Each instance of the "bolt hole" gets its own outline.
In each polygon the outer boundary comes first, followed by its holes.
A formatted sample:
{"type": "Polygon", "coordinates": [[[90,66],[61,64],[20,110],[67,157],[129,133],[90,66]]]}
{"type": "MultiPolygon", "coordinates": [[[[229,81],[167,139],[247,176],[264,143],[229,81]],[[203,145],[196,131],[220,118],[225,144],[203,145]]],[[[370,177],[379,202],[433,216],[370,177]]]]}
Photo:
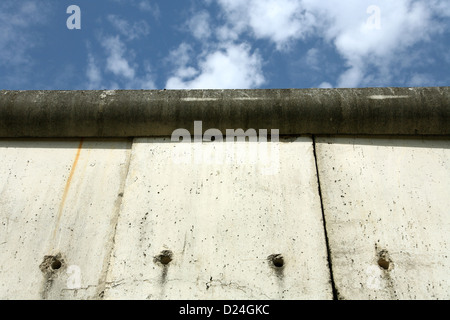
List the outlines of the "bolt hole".
{"type": "Polygon", "coordinates": [[[165,265],[169,264],[172,260],[170,256],[162,256],[160,260],[163,265],[165,265]]]}
{"type": "Polygon", "coordinates": [[[160,263],[165,266],[169,264],[172,260],[173,254],[170,250],[163,250],[159,255],[155,257],[155,261],[159,262],[160,263]]]}
{"type": "Polygon", "coordinates": [[[378,264],[382,269],[387,270],[388,270],[390,266],[390,262],[383,258],[379,258],[378,263],[378,264]]]}
{"type": "Polygon", "coordinates": [[[62,264],[60,260],[56,259],[51,263],[51,267],[53,270],[57,270],[61,268],[62,264]]]}
{"type": "Polygon", "coordinates": [[[62,260],[61,254],[54,255],[56,256],[50,255],[44,256],[44,260],[43,261],[39,266],[39,267],[42,272],[43,273],[47,275],[51,274],[62,268],[65,264],[65,262],[63,258],[62,260]]]}
{"type": "Polygon", "coordinates": [[[282,255],[278,254],[276,255],[272,255],[270,258],[273,264],[276,268],[282,268],[284,265],[284,260],[282,255]]]}

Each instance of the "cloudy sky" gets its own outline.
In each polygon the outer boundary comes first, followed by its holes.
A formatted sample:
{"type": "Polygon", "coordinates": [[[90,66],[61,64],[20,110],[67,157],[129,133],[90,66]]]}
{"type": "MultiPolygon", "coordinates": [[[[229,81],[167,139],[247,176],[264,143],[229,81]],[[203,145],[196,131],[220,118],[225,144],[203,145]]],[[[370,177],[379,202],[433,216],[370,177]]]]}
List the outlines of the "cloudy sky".
{"type": "Polygon", "coordinates": [[[0,89],[21,90],[43,89],[48,90],[110,89],[206,89],[356,87],[391,86],[450,86],[450,0],[201,0],[191,1],[171,0],[163,1],[141,0],[0,0],[0,89]],[[76,11],[67,10],[73,4],[80,8],[80,21],[76,11]]]}

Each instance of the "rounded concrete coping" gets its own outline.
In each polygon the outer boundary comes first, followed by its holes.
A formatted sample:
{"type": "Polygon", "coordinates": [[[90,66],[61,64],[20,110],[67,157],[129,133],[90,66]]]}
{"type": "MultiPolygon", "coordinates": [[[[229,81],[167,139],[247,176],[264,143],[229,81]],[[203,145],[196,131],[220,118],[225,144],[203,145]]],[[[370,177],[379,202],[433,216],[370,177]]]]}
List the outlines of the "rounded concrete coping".
{"type": "Polygon", "coordinates": [[[450,102],[449,87],[430,87],[426,88],[371,88],[349,89],[274,89],[242,90],[125,90],[85,91],[0,91],[0,137],[7,138],[33,137],[38,138],[95,137],[134,137],[171,136],[175,129],[185,129],[194,134],[194,121],[202,121],[202,130],[217,129],[225,133],[227,129],[265,129],[269,130],[278,129],[280,135],[326,135],[331,134],[350,135],[450,135],[450,102]]]}

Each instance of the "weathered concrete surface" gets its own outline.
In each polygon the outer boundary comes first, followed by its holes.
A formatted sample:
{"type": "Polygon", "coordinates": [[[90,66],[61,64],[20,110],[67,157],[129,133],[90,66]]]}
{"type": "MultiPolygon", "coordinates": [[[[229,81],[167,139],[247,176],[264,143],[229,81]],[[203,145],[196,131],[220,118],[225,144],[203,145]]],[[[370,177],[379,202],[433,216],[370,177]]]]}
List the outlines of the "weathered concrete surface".
{"type": "Polygon", "coordinates": [[[128,166],[131,144],[127,141],[84,141],[0,140],[0,299],[79,299],[98,298],[99,291],[98,284],[103,283],[111,248],[115,225],[128,166]]]}
{"type": "Polygon", "coordinates": [[[372,88],[350,89],[295,89],[273,90],[218,90],[138,91],[0,91],[0,137],[136,137],[169,136],[178,128],[186,128],[192,132],[194,121],[202,121],[205,129],[216,128],[222,131],[235,128],[250,129],[279,129],[281,135],[322,134],[355,134],[432,135],[450,135],[450,91],[449,87],[434,88],[372,88]]]}
{"type": "Polygon", "coordinates": [[[268,145],[245,142],[224,142],[185,144],[174,143],[167,139],[144,138],[134,141],[130,168],[117,227],[104,296],[105,299],[332,299],[332,293],[312,143],[311,138],[301,138],[268,145]],[[270,259],[281,254],[284,261],[283,267],[276,267],[270,259]],[[270,149],[269,157],[263,156],[270,149]]]}
{"type": "Polygon", "coordinates": [[[347,138],[318,138],[316,148],[328,239],[330,247],[334,280],[341,299],[450,299],[450,293],[450,154],[450,140],[372,138],[347,138]]]}
{"type": "Polygon", "coordinates": [[[329,299],[333,298],[325,239],[326,231],[331,257],[334,283],[340,299],[448,299],[450,290],[449,234],[450,142],[448,138],[407,139],[403,138],[316,137],[316,151],[326,229],[322,217],[312,142],[311,138],[292,138],[270,143],[271,149],[261,142],[172,143],[169,138],[136,138],[133,145],[127,140],[0,140],[0,299],[329,299]],[[278,268],[269,260],[279,254],[283,255],[284,267],[278,268]]]}
{"type": "Polygon", "coordinates": [[[0,91],[0,136],[10,139],[0,141],[0,299],[331,299],[335,292],[340,299],[450,299],[450,215],[450,110],[449,87],[438,88],[378,88],[356,89],[139,91],[0,91]],[[193,133],[194,121],[202,121],[203,131],[214,128],[225,134],[227,129],[279,129],[279,134],[297,136],[270,142],[270,151],[264,142],[175,143],[169,140],[173,130],[185,128],[193,133]],[[133,140],[101,140],[102,137],[144,137],[133,140]],[[44,140],[40,137],[55,137],[60,139],[44,140]],[[301,138],[301,133],[314,136],[301,138]],[[85,137],[81,141],[70,137],[85,137]]]}

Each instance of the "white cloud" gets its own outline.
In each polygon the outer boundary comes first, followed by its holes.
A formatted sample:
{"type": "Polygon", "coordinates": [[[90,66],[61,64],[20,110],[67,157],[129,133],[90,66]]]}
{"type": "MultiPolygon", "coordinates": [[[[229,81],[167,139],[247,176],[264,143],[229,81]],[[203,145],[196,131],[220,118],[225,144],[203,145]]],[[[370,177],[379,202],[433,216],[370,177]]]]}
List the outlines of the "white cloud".
{"type": "Polygon", "coordinates": [[[91,46],[88,44],[87,48],[88,52],[88,64],[86,69],[87,85],[88,89],[152,89],[156,88],[150,62],[145,60],[140,65],[134,62],[134,56],[131,51],[127,49],[126,44],[121,40],[119,36],[108,36],[103,38],[101,44],[105,50],[106,56],[104,59],[100,58],[92,53],[91,46]],[[142,75],[138,75],[138,70],[142,70],[142,75]],[[113,74],[107,77],[104,75],[108,73],[113,74]]]}
{"type": "MultiPolygon", "coordinates": [[[[216,29],[218,39],[237,39],[239,35],[246,33],[257,39],[266,39],[274,43],[278,50],[287,50],[294,41],[316,37],[323,39],[333,46],[345,61],[347,69],[337,80],[337,85],[341,87],[353,87],[373,81],[382,81],[393,76],[391,69],[397,68],[401,64],[405,67],[402,57],[408,55],[408,50],[416,44],[429,41],[434,35],[444,32],[448,29],[448,21],[439,20],[434,17],[448,18],[450,14],[450,2],[446,0],[421,1],[417,0],[348,0],[344,1],[326,0],[321,1],[313,0],[218,0],[226,23],[216,29]],[[375,68],[377,75],[368,75],[368,67],[375,68]],[[379,23],[379,28],[374,28],[374,22],[379,23]]],[[[306,57],[315,65],[321,65],[315,52],[311,50],[306,57]]]]}
{"type": "Polygon", "coordinates": [[[187,43],[183,42],[184,43],[181,43],[177,49],[171,51],[168,56],[167,61],[177,66],[177,67],[181,67],[187,65],[190,61],[194,52],[194,51],[191,45],[187,43]]]}
{"type": "Polygon", "coordinates": [[[144,75],[140,77],[137,77],[132,81],[128,84],[127,88],[134,89],[140,89],[144,90],[149,89],[156,89],[156,85],[155,83],[154,76],[150,63],[151,62],[145,61],[143,63],[143,73],[144,75]]]}
{"type": "MultiPolygon", "coordinates": [[[[238,45],[234,44],[228,44],[216,50],[212,50],[201,57],[197,69],[187,65],[179,65],[174,74],[167,82],[166,89],[235,89],[254,88],[263,84],[265,80],[262,71],[262,57],[257,53],[251,53],[248,45],[242,44],[238,45]]],[[[186,59],[186,51],[180,50],[182,59],[186,59]]]]}
{"type": "Polygon", "coordinates": [[[102,76],[100,68],[94,56],[89,52],[88,55],[88,67],[86,71],[86,74],[88,78],[88,90],[95,89],[100,89],[101,87],[102,80],[102,76]]]}
{"type": "Polygon", "coordinates": [[[338,79],[338,87],[355,87],[374,80],[373,76],[369,77],[367,73],[369,66],[375,67],[379,74],[379,78],[390,78],[390,68],[395,68],[400,61],[402,55],[406,54],[407,49],[420,42],[428,41],[433,34],[438,31],[432,17],[436,13],[427,3],[407,0],[387,1],[378,1],[380,12],[380,29],[369,29],[367,22],[371,16],[367,14],[367,9],[374,1],[349,0],[337,6],[327,6],[327,1],[322,2],[304,1],[309,5],[309,9],[318,14],[323,14],[328,22],[320,27],[323,37],[334,44],[337,50],[345,60],[348,68],[338,79]]]}
{"type": "Polygon", "coordinates": [[[194,53],[192,46],[184,42],[183,41],[178,48],[171,51],[168,56],[167,61],[171,64],[176,68],[174,72],[174,78],[183,79],[192,78],[198,75],[199,71],[192,67],[188,66],[188,65],[191,60],[194,53]]]}
{"type": "Polygon", "coordinates": [[[233,28],[227,25],[221,25],[223,26],[218,26],[215,30],[215,34],[219,41],[223,42],[236,41],[239,39],[239,32],[233,28]]]}
{"type": "Polygon", "coordinates": [[[422,74],[416,73],[414,74],[413,74],[410,81],[410,85],[413,86],[421,87],[422,86],[431,86],[436,85],[436,80],[432,75],[428,74],[422,74]]]}
{"type": "Polygon", "coordinates": [[[373,0],[351,0],[341,3],[337,6],[330,6],[330,1],[320,1],[304,0],[305,5],[317,15],[321,14],[326,17],[326,23],[317,27],[324,38],[334,45],[336,49],[345,60],[348,69],[337,79],[337,87],[354,87],[376,83],[383,86],[390,81],[397,71],[411,66],[407,61],[414,61],[410,58],[413,54],[410,50],[414,45],[428,41],[435,35],[443,31],[443,25],[436,20],[433,16],[440,15],[444,12],[443,7],[445,3],[448,11],[450,3],[443,1],[426,1],[398,0],[394,1],[384,0],[376,1],[379,11],[380,29],[369,28],[371,19],[375,13],[368,13],[367,8],[373,4],[373,0]]]}
{"type": "Polygon", "coordinates": [[[28,51],[39,44],[39,37],[33,32],[33,27],[45,23],[47,20],[46,16],[48,12],[48,3],[44,1],[38,5],[35,1],[22,1],[19,3],[16,1],[2,0],[0,4],[0,66],[14,66],[32,63],[33,59],[29,56],[28,51]]]}
{"type": "Polygon", "coordinates": [[[194,37],[201,40],[205,40],[208,39],[211,35],[210,16],[208,12],[204,10],[201,11],[197,13],[188,21],[187,26],[194,37]]]}
{"type": "MultiPolygon", "coordinates": [[[[151,63],[148,59],[137,60],[133,47],[128,47],[133,40],[140,40],[150,34],[150,26],[147,20],[142,20],[131,21],[124,19],[119,15],[110,14],[105,18],[119,33],[113,36],[107,33],[103,29],[97,36],[99,42],[104,51],[104,56],[99,53],[94,54],[89,43],[87,47],[88,53],[88,64],[86,69],[87,85],[89,89],[155,89],[155,75],[152,69],[151,63]]],[[[144,0],[111,0],[121,5],[133,6],[156,20],[159,19],[160,13],[159,7],[154,1],[144,0]]]]}
{"type": "Polygon", "coordinates": [[[321,58],[319,49],[315,48],[312,48],[308,50],[305,56],[305,61],[308,66],[309,67],[313,69],[318,70],[321,68],[321,62],[320,60],[321,58]]]}
{"type": "Polygon", "coordinates": [[[156,2],[147,0],[142,0],[137,3],[138,8],[142,11],[148,12],[151,13],[154,19],[159,19],[160,15],[160,9],[156,2]]]}
{"type": "Polygon", "coordinates": [[[222,8],[227,19],[227,25],[221,32],[227,31],[227,33],[236,34],[249,31],[254,37],[268,39],[274,42],[279,50],[287,47],[290,41],[299,39],[310,33],[316,18],[309,12],[304,10],[302,6],[302,2],[297,0],[217,0],[222,8]]]}
{"type": "Polygon", "coordinates": [[[144,12],[150,13],[155,20],[158,20],[160,17],[160,9],[158,5],[155,1],[147,0],[111,0],[122,5],[131,6],[133,6],[144,12]]]}
{"type": "Polygon", "coordinates": [[[333,88],[332,84],[331,84],[328,82],[323,82],[317,87],[320,88],[333,88]]]}
{"type": "Polygon", "coordinates": [[[124,44],[117,35],[116,37],[107,37],[102,44],[106,51],[108,55],[107,60],[106,70],[113,73],[114,75],[126,78],[131,79],[135,77],[135,72],[134,68],[130,65],[128,61],[124,56],[126,52],[126,48],[124,44]]]}
{"type": "Polygon", "coordinates": [[[351,67],[341,74],[338,80],[338,87],[344,87],[351,88],[358,87],[362,82],[364,78],[364,67],[362,66],[351,66],[351,67]]]}
{"type": "Polygon", "coordinates": [[[150,33],[150,27],[147,22],[143,20],[135,22],[132,24],[126,20],[119,17],[111,14],[107,18],[110,23],[118,30],[120,34],[127,38],[129,41],[137,39],[146,36],[150,33]]]}

